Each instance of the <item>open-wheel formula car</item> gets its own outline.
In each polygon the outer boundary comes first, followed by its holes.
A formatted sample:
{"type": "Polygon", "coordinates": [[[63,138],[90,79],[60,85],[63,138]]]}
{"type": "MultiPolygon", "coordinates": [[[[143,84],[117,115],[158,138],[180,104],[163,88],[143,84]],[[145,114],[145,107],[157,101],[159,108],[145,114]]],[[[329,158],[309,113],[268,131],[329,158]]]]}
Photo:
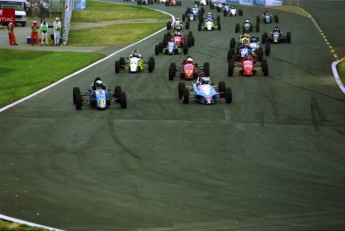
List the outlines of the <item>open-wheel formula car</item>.
{"type": "Polygon", "coordinates": [[[260,69],[263,72],[264,76],[268,76],[268,64],[266,59],[263,59],[260,67],[257,67],[258,64],[249,53],[248,55],[244,57],[240,63],[230,60],[228,64],[228,76],[233,76],[233,73],[235,69],[239,71],[239,74],[248,77],[255,75],[257,75],[257,73],[260,69]]]}
{"type": "Polygon", "coordinates": [[[147,70],[148,70],[148,72],[152,73],[155,68],[155,61],[154,57],[150,57],[148,61],[144,61],[143,58],[139,57],[131,57],[127,58],[128,62],[124,57],[120,57],[120,59],[115,61],[115,72],[118,73],[122,70],[128,70],[128,72],[133,73],[141,72],[147,70]]]}
{"type": "Polygon", "coordinates": [[[193,2],[198,6],[204,6],[209,5],[209,1],[207,0],[197,0],[193,2]]]}
{"type": "MultiPolygon", "coordinates": [[[[253,24],[249,22],[245,22],[242,26],[238,23],[235,24],[235,33],[237,33],[241,31],[243,32],[241,33],[246,33],[253,32],[254,28],[254,25],[253,24]]],[[[257,23],[256,22],[255,28],[256,32],[259,32],[260,28],[259,24],[257,23]]]]}
{"type": "Polygon", "coordinates": [[[206,19],[206,21],[204,23],[200,22],[198,24],[198,31],[202,31],[203,30],[207,31],[211,31],[216,29],[221,30],[221,26],[220,21],[217,21],[217,24],[215,25],[214,21],[210,19],[206,19]]]}
{"type": "MultiPolygon", "coordinates": [[[[170,32],[168,32],[165,34],[164,34],[162,42],[162,47],[166,47],[169,41],[172,39],[175,41],[177,46],[182,48],[186,46],[189,47],[190,47],[194,46],[195,42],[195,39],[192,32],[190,30],[189,32],[187,36],[186,36],[180,31],[175,31],[173,36],[170,32]]],[[[187,51],[188,53],[188,50],[187,51]]]]}
{"type": "Polygon", "coordinates": [[[256,17],[256,22],[259,23],[262,21],[264,24],[268,24],[273,23],[274,20],[274,23],[279,23],[279,19],[278,15],[274,15],[274,16],[267,11],[261,16],[261,19],[259,15],[256,17]]]}
{"type": "Polygon", "coordinates": [[[188,57],[181,63],[181,67],[177,68],[175,63],[171,63],[169,69],[169,80],[173,80],[177,73],[179,75],[180,79],[189,80],[196,79],[200,76],[204,75],[205,76],[209,76],[210,72],[210,66],[208,62],[204,62],[204,66],[200,66],[188,57]]]}
{"type": "Polygon", "coordinates": [[[175,41],[168,41],[165,47],[164,45],[163,47],[163,43],[159,43],[158,45],[155,45],[155,55],[159,55],[159,53],[167,54],[171,55],[176,54],[187,54],[188,52],[188,45],[189,44],[185,43],[181,46],[177,45],[177,42],[175,41]]]}
{"type": "Polygon", "coordinates": [[[259,61],[261,62],[263,58],[263,55],[269,56],[270,52],[270,43],[266,43],[264,47],[261,44],[256,37],[253,36],[250,40],[247,40],[250,42],[245,42],[244,44],[247,44],[247,47],[243,46],[244,45],[239,43],[238,43],[236,49],[235,46],[235,38],[230,39],[230,50],[228,51],[227,60],[241,61],[244,56],[249,53],[251,53],[255,61],[259,61]]]}
{"type": "Polygon", "coordinates": [[[261,42],[264,43],[268,42],[271,43],[291,43],[291,32],[287,32],[285,36],[282,32],[274,31],[272,32],[271,32],[270,36],[265,32],[262,36],[261,42]]]}
{"type": "Polygon", "coordinates": [[[189,28],[189,21],[196,21],[197,17],[199,20],[199,21],[202,20],[202,16],[205,11],[204,7],[203,7],[200,8],[196,6],[191,9],[188,7],[186,11],[182,16],[182,21],[185,21],[187,18],[186,27],[188,30],[189,28]],[[187,27],[188,24],[188,29],[187,27]]]}
{"type": "Polygon", "coordinates": [[[73,90],[73,101],[75,105],[77,110],[81,110],[84,105],[88,104],[92,107],[102,110],[109,108],[112,103],[116,103],[120,104],[121,108],[127,108],[126,94],[122,90],[120,86],[116,86],[113,92],[111,91],[106,88],[102,88],[92,89],[85,91],[80,91],[80,87],[74,87],[73,90]]]}
{"type": "Polygon", "coordinates": [[[137,0],[137,4],[140,5],[153,5],[154,1],[155,0],[137,0]]]}
{"type": "Polygon", "coordinates": [[[188,104],[190,100],[192,100],[198,103],[208,105],[215,104],[220,98],[224,98],[226,103],[232,103],[232,93],[231,88],[227,88],[224,82],[218,82],[218,86],[214,86],[211,82],[209,77],[199,77],[196,82],[191,85],[193,86],[186,86],[184,82],[180,82],[178,86],[178,93],[179,99],[182,99],[182,104],[188,104]]]}
{"type": "Polygon", "coordinates": [[[181,6],[181,1],[175,0],[168,0],[165,2],[165,6],[181,6]]]}
{"type": "Polygon", "coordinates": [[[229,16],[235,16],[240,15],[238,16],[243,16],[243,11],[244,10],[240,9],[239,8],[237,12],[237,8],[233,5],[230,6],[226,3],[223,7],[222,9],[224,17],[229,16]]]}

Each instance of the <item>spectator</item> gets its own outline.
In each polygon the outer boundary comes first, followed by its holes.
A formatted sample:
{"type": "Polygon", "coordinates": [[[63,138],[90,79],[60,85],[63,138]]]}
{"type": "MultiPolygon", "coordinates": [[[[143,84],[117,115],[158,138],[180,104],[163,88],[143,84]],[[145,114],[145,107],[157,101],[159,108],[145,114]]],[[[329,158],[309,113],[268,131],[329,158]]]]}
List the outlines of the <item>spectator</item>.
{"type": "Polygon", "coordinates": [[[61,21],[60,23],[59,18],[56,18],[56,20],[53,25],[54,29],[54,46],[58,46],[60,43],[60,39],[61,25],[61,21]]]}
{"type": "Polygon", "coordinates": [[[10,22],[7,27],[8,31],[9,39],[9,44],[12,45],[18,45],[16,41],[15,34],[14,36],[14,31],[15,23],[11,22],[10,22]]]}
{"type": "Polygon", "coordinates": [[[31,34],[31,45],[34,46],[34,38],[36,38],[36,45],[39,45],[39,39],[38,32],[40,28],[36,21],[33,21],[32,25],[31,26],[32,31],[31,34]]]}
{"type": "Polygon", "coordinates": [[[44,20],[41,24],[41,44],[43,47],[43,43],[45,40],[45,43],[48,47],[48,23],[45,21],[44,20]]]}

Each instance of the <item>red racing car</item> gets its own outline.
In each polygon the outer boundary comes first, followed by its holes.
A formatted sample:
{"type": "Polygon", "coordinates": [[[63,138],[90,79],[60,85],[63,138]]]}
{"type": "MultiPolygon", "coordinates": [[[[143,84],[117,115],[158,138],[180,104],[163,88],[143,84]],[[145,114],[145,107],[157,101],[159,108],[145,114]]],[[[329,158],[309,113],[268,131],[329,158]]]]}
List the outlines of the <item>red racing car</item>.
{"type": "Polygon", "coordinates": [[[210,74],[210,67],[208,62],[204,62],[204,66],[198,68],[198,64],[194,62],[194,61],[189,55],[181,64],[182,66],[177,69],[177,68],[175,63],[171,63],[171,64],[169,68],[169,80],[173,80],[176,75],[177,71],[178,72],[181,79],[189,80],[196,79],[200,76],[209,76],[210,74]]]}

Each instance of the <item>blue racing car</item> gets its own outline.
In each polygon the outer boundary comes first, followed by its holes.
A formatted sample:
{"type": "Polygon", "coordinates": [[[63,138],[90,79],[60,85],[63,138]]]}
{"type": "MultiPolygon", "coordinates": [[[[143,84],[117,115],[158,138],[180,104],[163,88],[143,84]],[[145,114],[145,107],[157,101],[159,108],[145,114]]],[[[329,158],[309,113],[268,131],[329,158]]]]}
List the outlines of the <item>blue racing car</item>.
{"type": "Polygon", "coordinates": [[[219,98],[224,98],[226,103],[232,103],[232,93],[231,88],[226,88],[225,83],[223,82],[219,82],[218,86],[215,88],[211,82],[209,77],[198,77],[197,82],[192,84],[192,86],[185,86],[185,82],[180,82],[178,86],[178,91],[179,99],[182,99],[183,104],[188,104],[190,100],[191,95],[193,100],[198,103],[205,104],[215,104],[219,98]]]}

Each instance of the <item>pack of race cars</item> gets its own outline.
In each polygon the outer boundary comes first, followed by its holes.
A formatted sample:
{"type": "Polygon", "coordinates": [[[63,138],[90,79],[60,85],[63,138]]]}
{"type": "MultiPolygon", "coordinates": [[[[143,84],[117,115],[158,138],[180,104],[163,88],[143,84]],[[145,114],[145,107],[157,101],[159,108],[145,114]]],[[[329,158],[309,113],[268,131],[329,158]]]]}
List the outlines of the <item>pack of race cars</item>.
{"type": "MultiPolygon", "coordinates": [[[[247,77],[258,75],[269,76],[269,71],[267,58],[271,52],[271,44],[282,43],[291,43],[291,32],[283,33],[278,26],[274,26],[272,32],[265,32],[260,36],[251,34],[260,31],[260,24],[265,24],[270,25],[279,23],[279,17],[266,11],[261,15],[256,16],[255,25],[247,17],[242,24],[238,23],[234,23],[235,29],[235,33],[241,32],[240,38],[231,38],[229,49],[226,56],[228,68],[227,69],[227,76],[234,76],[235,74],[247,77]]],[[[195,45],[195,38],[192,31],[185,32],[184,29],[189,30],[192,22],[197,21],[197,30],[201,32],[197,35],[198,40],[202,35],[201,31],[212,31],[221,30],[221,22],[220,15],[227,17],[237,17],[241,20],[244,14],[243,10],[231,5],[210,0],[197,0],[192,8],[187,8],[180,18],[176,16],[176,20],[167,22],[167,32],[163,35],[163,39],[158,44],[154,45],[154,53],[157,57],[160,54],[172,55],[179,54],[187,55],[189,50],[195,45]],[[214,9],[219,13],[216,17],[210,12],[214,9]],[[205,7],[209,6],[210,11],[206,13],[205,7]]],[[[183,104],[187,104],[191,101],[203,104],[214,104],[223,98],[226,103],[232,103],[232,91],[230,87],[226,87],[224,82],[220,82],[215,86],[211,81],[210,63],[206,61],[201,66],[190,55],[182,59],[181,66],[172,61],[168,69],[168,79],[171,81],[176,78],[180,79],[178,86],[178,98],[181,99],[183,104]],[[194,82],[190,85],[186,86],[185,80],[190,80],[194,82]]],[[[83,105],[89,104],[93,107],[100,109],[104,109],[109,108],[112,103],[117,103],[122,108],[127,108],[126,94],[122,90],[120,86],[116,86],[113,91],[104,86],[97,86],[98,80],[96,79],[88,91],[82,91],[77,87],[73,88],[73,101],[77,110],[81,109],[83,105]]],[[[138,51],[134,50],[127,58],[121,57],[115,61],[115,73],[119,73],[124,71],[130,73],[138,73],[147,71],[151,74],[155,68],[155,59],[153,56],[146,59],[141,56],[138,51]]],[[[139,5],[158,3],[162,3],[166,6],[181,6],[181,1],[175,0],[137,0],[139,5]]],[[[262,28],[269,28],[267,25],[262,28]]]]}

